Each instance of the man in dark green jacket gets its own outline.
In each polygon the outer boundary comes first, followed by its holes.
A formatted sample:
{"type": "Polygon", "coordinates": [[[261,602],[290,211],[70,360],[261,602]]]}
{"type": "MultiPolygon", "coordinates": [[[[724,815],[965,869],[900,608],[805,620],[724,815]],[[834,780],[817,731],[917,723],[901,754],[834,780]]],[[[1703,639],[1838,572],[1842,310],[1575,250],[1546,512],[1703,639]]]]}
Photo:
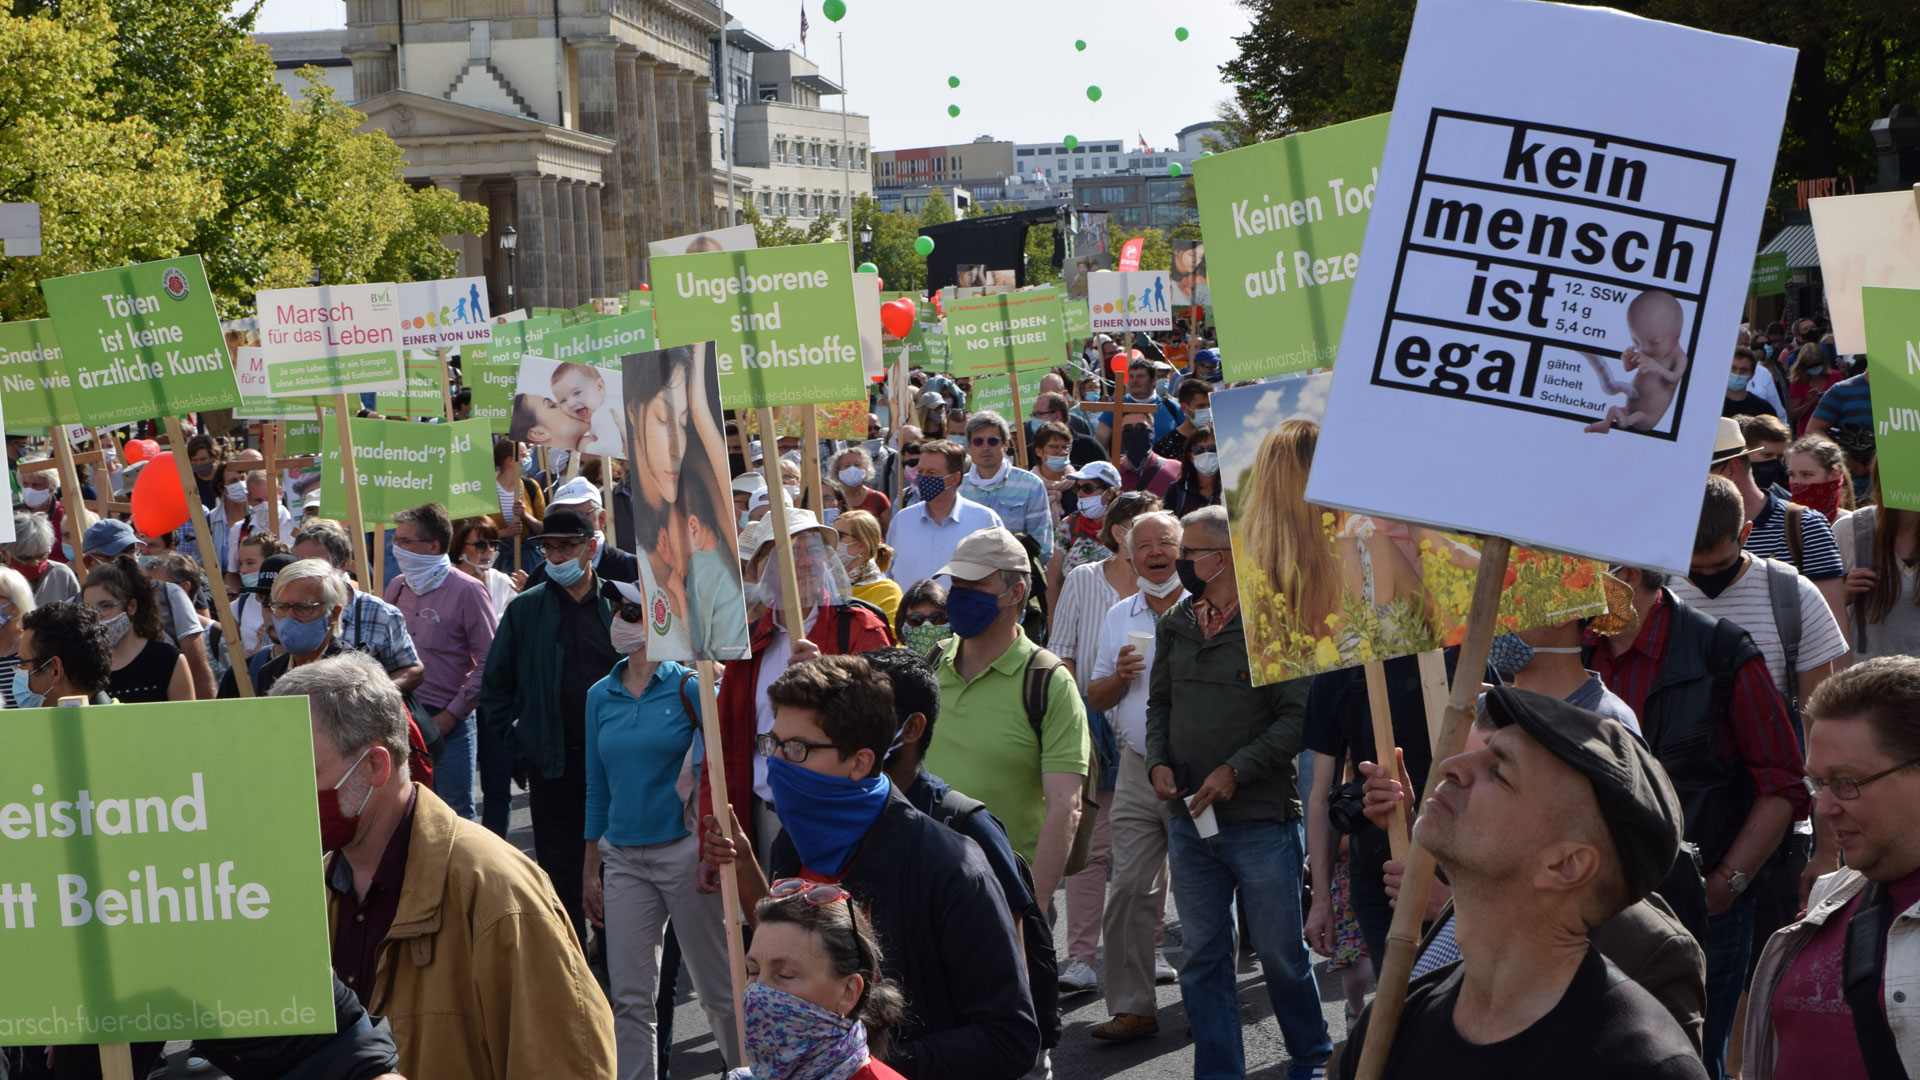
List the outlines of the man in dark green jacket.
{"type": "Polygon", "coordinates": [[[1302,935],[1300,904],[1302,853],[1295,823],[1301,812],[1295,785],[1294,759],[1301,749],[1308,679],[1252,686],[1225,509],[1216,505],[1185,515],[1177,571],[1189,594],[1158,622],[1146,719],[1147,767],[1156,793],[1165,800],[1187,799],[1187,812],[1172,813],[1168,840],[1172,886],[1182,919],[1186,957],[1178,975],[1195,1045],[1195,1080],[1244,1076],[1245,1064],[1236,980],[1232,903],[1237,886],[1253,944],[1261,960],[1270,998],[1291,1062],[1290,1076],[1323,1075],[1331,1044],[1302,935]]]}
{"type": "Polygon", "coordinates": [[[547,580],[524,591],[510,603],[500,621],[487,660],[478,705],[483,724],[513,747],[517,759],[528,767],[536,860],[544,868],[575,926],[576,935],[584,942],[581,845],[585,830],[584,706],[588,689],[611,670],[617,659],[608,633],[613,610],[593,569],[597,543],[591,521],[573,508],[550,510],[536,544],[546,564],[547,580]]]}

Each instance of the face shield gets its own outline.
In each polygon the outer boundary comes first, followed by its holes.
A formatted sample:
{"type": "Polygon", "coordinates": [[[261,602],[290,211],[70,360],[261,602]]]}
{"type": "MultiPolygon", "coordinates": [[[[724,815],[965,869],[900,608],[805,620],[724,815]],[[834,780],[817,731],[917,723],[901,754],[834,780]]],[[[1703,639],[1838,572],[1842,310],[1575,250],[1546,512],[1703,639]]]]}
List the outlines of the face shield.
{"type": "MultiPolygon", "coordinates": [[[[803,611],[812,611],[823,605],[843,606],[852,595],[851,585],[837,552],[837,535],[830,529],[814,527],[800,532],[792,539],[795,568],[795,578],[803,611]]],[[[750,587],[749,600],[772,610],[783,611],[786,605],[784,568],[778,557],[776,542],[769,540],[762,561],[762,571],[758,582],[750,587]]]]}

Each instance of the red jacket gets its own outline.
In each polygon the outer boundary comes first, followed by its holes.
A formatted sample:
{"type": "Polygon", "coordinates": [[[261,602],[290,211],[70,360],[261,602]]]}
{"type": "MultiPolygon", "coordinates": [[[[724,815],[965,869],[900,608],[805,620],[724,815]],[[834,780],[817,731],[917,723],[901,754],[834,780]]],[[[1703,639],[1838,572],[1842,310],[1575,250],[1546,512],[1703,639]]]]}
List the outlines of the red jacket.
{"type": "MultiPolygon", "coordinates": [[[[757,699],[761,658],[774,636],[774,614],[768,611],[752,628],[750,659],[726,661],[718,701],[724,768],[730,806],[740,823],[745,844],[750,848],[754,842],[754,822],[750,807],[753,788],[753,744],[756,733],[757,699]]],[[[821,607],[811,640],[823,654],[840,654],[839,619],[848,621],[846,654],[858,654],[894,644],[884,619],[864,607],[821,607]]],[[[710,776],[715,748],[709,746],[706,766],[701,771],[700,805],[703,816],[712,805],[710,776]]]]}

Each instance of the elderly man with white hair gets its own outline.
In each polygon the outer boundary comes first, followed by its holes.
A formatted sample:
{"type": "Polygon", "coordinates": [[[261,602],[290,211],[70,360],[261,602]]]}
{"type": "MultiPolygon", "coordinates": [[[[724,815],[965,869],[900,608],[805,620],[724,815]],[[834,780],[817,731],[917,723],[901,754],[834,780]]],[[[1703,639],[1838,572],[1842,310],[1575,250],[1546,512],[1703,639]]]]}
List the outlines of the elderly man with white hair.
{"type": "Polygon", "coordinates": [[[31,586],[36,606],[77,599],[81,590],[77,577],[67,564],[50,558],[57,541],[52,523],[45,513],[16,511],[14,515],[15,541],[4,546],[8,567],[21,575],[31,586]]]}
{"type": "Polygon", "coordinates": [[[19,663],[19,653],[23,616],[36,607],[31,588],[25,578],[11,568],[0,568],[0,696],[6,708],[20,707],[12,692],[12,676],[19,663]]]}

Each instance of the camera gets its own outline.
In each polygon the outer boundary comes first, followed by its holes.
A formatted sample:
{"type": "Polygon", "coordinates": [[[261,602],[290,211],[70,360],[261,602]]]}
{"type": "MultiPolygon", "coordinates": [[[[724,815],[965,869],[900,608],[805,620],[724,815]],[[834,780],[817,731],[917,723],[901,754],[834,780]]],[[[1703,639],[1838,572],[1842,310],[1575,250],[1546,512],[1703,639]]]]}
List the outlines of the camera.
{"type": "Polygon", "coordinates": [[[1343,835],[1357,834],[1369,823],[1364,814],[1364,781],[1357,780],[1335,786],[1328,795],[1329,819],[1336,830],[1343,835]]]}

